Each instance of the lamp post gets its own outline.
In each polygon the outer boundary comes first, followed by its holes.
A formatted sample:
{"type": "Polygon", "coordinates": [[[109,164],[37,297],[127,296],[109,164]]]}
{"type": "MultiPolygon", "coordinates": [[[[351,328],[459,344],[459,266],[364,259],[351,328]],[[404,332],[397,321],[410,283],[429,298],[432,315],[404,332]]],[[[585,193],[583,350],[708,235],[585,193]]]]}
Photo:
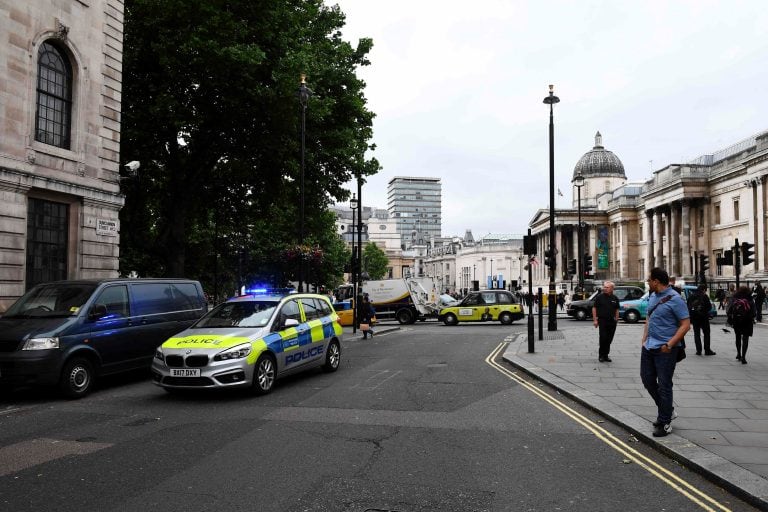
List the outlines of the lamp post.
{"type": "Polygon", "coordinates": [[[493,288],[493,258],[490,258],[490,274],[491,288],[493,288]]]}
{"type": "MultiPolygon", "coordinates": [[[[350,272],[350,276],[353,286],[353,297],[357,297],[356,261],[355,234],[355,223],[356,219],[355,215],[359,204],[358,200],[353,192],[352,198],[350,201],[350,207],[352,211],[352,250],[350,272]]],[[[352,326],[353,334],[356,334],[357,322],[357,301],[353,300],[353,322],[352,326]]]]}
{"type": "Polygon", "coordinates": [[[474,284],[476,280],[476,264],[473,264],[473,279],[472,288],[474,288],[474,284]]]}
{"type": "Polygon", "coordinates": [[[580,170],[578,170],[572,181],[573,185],[577,188],[577,204],[578,218],[577,241],[577,267],[579,292],[583,293],[584,282],[583,284],[584,274],[582,266],[583,261],[582,242],[582,232],[581,209],[581,188],[584,184],[585,180],[580,170]]]}
{"type": "Polygon", "coordinates": [[[548,331],[557,331],[557,326],[556,309],[554,306],[556,302],[556,296],[555,281],[557,261],[555,242],[555,225],[554,220],[555,208],[554,203],[555,199],[554,186],[554,136],[553,105],[561,101],[553,92],[554,85],[549,85],[549,94],[542,102],[550,106],[549,137],[550,188],[549,189],[550,196],[549,227],[549,246],[552,253],[549,274],[548,323],[548,331]]]}
{"type": "MultiPolygon", "coordinates": [[[[362,190],[362,181],[359,173],[357,176],[357,193],[359,209],[357,219],[358,223],[357,228],[357,272],[355,304],[362,303],[362,231],[362,217],[363,213],[362,190]]],[[[356,315],[355,318],[354,323],[359,326],[359,321],[356,315]]]]}
{"type": "MultiPolygon", "coordinates": [[[[306,148],[305,144],[306,122],[306,112],[308,100],[312,93],[306,84],[306,75],[302,73],[298,95],[301,108],[301,152],[300,175],[300,222],[299,245],[303,246],[305,235],[305,157],[306,148]]],[[[303,293],[304,275],[304,258],[300,255],[299,266],[299,282],[298,291],[303,293]]]]}

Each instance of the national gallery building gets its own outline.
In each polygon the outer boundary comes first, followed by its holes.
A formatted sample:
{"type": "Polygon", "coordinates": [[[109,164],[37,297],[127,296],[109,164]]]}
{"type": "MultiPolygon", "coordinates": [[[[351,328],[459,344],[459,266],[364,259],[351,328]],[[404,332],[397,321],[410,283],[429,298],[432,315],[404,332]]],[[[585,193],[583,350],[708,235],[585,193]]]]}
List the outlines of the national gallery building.
{"type": "MultiPolygon", "coordinates": [[[[555,243],[557,251],[557,288],[563,284],[576,285],[579,277],[568,275],[568,262],[575,259],[582,263],[586,254],[591,255],[594,280],[643,281],[652,267],[663,267],[680,282],[693,283],[700,270],[701,256],[708,257],[709,268],[705,273],[707,281],[715,285],[735,281],[735,267],[728,265],[717,265],[717,259],[738,242],[754,243],[754,262],[740,269],[741,281],[768,280],[768,228],[766,212],[768,179],[768,130],[728,147],[686,163],[672,164],[656,171],[648,181],[636,183],[627,181],[623,165],[617,156],[604,148],[601,135],[597,133],[593,149],[580,158],[574,169],[572,209],[555,209],[555,243]],[[581,220],[581,244],[579,244],[579,216],[581,220]]],[[[541,263],[533,267],[533,284],[546,288],[549,281],[548,268],[543,264],[545,251],[549,245],[549,208],[538,210],[529,225],[537,243],[537,260],[541,263]]]]}

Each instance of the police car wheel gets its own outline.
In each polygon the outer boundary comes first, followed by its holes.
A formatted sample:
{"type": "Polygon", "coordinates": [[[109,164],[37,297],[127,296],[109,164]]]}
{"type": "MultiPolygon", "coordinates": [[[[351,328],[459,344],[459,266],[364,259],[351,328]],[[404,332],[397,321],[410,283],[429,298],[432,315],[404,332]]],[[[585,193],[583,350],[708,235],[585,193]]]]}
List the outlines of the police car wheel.
{"type": "Polygon", "coordinates": [[[444,320],[444,324],[449,326],[456,325],[458,322],[457,318],[454,314],[450,313],[449,313],[445,315],[444,320]]]}
{"type": "Polygon", "coordinates": [[[513,320],[512,316],[509,312],[505,312],[500,314],[499,319],[501,323],[501,324],[506,325],[512,324],[513,320]]]}
{"type": "Polygon", "coordinates": [[[270,356],[266,354],[262,354],[257,361],[254,371],[253,380],[253,389],[256,395],[264,395],[271,392],[276,378],[276,368],[274,359],[270,356]]]}
{"type": "Polygon", "coordinates": [[[326,354],[326,361],[322,369],[327,372],[335,372],[339,368],[341,359],[341,348],[337,340],[332,340],[329,345],[326,354]]]}
{"type": "Polygon", "coordinates": [[[94,368],[91,362],[84,358],[76,357],[67,361],[64,366],[59,383],[59,387],[63,395],[68,398],[77,399],[86,395],[91,391],[95,376],[94,368]]]}

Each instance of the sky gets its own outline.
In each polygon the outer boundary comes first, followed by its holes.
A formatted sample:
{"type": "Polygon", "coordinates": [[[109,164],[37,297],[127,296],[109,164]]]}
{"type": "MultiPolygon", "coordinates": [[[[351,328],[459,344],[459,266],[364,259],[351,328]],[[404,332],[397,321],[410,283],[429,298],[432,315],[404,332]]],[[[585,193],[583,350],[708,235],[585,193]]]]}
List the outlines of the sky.
{"type": "Polygon", "coordinates": [[[368,108],[376,114],[372,142],[382,169],[363,186],[363,205],[386,208],[387,184],[394,176],[425,176],[442,178],[442,235],[462,235],[470,228],[476,238],[489,233],[524,234],[536,211],[549,208],[549,106],[542,103],[552,83],[561,102],[554,106],[554,160],[555,166],[556,208],[570,208],[573,170],[580,157],[593,148],[597,130],[601,132],[604,147],[621,158],[629,182],[642,182],[651,179],[653,171],[711,153],[768,130],[768,15],[764,0],[625,1],[413,0],[332,0],[347,16],[341,36],[355,46],[361,37],[372,37],[371,65],[359,68],[358,76],[364,80],[368,108]]]}

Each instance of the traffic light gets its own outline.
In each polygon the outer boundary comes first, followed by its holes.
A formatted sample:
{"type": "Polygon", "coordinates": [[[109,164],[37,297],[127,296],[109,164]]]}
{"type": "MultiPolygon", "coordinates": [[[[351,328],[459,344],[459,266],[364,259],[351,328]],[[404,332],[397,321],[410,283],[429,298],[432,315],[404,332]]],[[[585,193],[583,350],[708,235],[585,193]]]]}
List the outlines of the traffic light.
{"type": "Polygon", "coordinates": [[[554,253],[555,252],[548,248],[545,252],[545,258],[544,263],[547,267],[554,268],[555,266],[555,258],[554,253]]]}
{"type": "Polygon", "coordinates": [[[742,265],[748,265],[754,263],[754,245],[747,242],[742,242],[741,247],[742,265]]]}
{"type": "Polygon", "coordinates": [[[722,254],[724,254],[723,259],[722,257],[723,262],[722,264],[727,266],[731,266],[734,265],[733,251],[731,250],[727,250],[722,254]]]}
{"type": "Polygon", "coordinates": [[[708,256],[702,254],[698,256],[700,260],[699,263],[699,270],[702,276],[709,270],[709,260],[708,256]]]}
{"type": "Polygon", "coordinates": [[[576,259],[570,259],[568,263],[568,274],[572,276],[577,274],[577,263],[576,259]]]}
{"type": "Polygon", "coordinates": [[[585,276],[586,276],[590,275],[593,269],[593,260],[592,256],[588,253],[584,253],[584,272],[585,276]]]}

